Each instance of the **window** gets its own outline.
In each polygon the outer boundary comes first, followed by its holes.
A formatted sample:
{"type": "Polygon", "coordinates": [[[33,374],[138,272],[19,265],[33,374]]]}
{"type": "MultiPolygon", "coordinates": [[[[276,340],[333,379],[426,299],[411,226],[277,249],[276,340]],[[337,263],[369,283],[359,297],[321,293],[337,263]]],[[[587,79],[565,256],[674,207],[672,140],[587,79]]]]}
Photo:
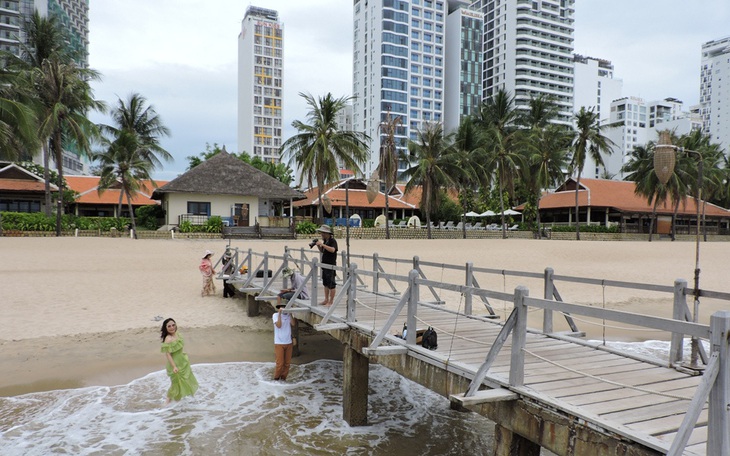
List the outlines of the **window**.
{"type": "Polygon", "coordinates": [[[210,216],[211,212],[210,211],[210,202],[193,202],[189,201],[187,204],[187,214],[199,215],[210,216]]]}

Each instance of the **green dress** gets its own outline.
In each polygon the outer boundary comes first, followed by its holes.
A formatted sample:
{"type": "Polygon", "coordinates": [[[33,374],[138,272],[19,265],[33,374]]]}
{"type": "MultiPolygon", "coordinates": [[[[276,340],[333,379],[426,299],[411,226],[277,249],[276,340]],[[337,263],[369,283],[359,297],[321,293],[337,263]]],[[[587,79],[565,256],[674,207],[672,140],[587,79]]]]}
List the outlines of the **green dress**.
{"type": "Polygon", "coordinates": [[[187,354],[183,352],[184,340],[179,332],[176,340],[169,343],[162,342],[161,353],[170,353],[174,362],[178,369],[178,373],[174,374],[172,365],[168,361],[167,366],[167,373],[171,380],[171,385],[166,396],[172,400],[178,401],[184,397],[192,395],[198,390],[198,383],[191,369],[187,354]]]}

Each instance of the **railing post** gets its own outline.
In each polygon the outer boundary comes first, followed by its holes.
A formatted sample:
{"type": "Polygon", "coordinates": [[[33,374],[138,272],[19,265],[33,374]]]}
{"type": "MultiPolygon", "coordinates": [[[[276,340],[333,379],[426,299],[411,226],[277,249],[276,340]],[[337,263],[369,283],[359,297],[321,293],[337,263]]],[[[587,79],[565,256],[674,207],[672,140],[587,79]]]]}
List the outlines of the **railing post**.
{"type": "Polygon", "coordinates": [[[730,352],[728,342],[728,335],[730,331],[730,311],[718,311],[711,316],[710,326],[711,338],[711,352],[719,352],[719,367],[717,376],[709,395],[708,426],[708,437],[706,451],[708,455],[726,456],[730,455],[730,435],[728,431],[730,423],[728,407],[730,406],[730,373],[728,359],[730,352]]]}
{"type": "Polygon", "coordinates": [[[524,382],[524,349],[526,341],[526,337],[528,310],[524,302],[524,298],[529,296],[529,290],[523,286],[519,286],[515,289],[514,296],[514,307],[517,313],[516,317],[515,326],[512,332],[512,341],[509,380],[510,386],[523,386],[524,382]]]}
{"type": "Polygon", "coordinates": [[[311,260],[312,274],[311,289],[310,300],[310,304],[313,308],[318,305],[318,291],[319,273],[318,260],[316,257],[311,260]]]}
{"type": "MultiPolygon", "coordinates": [[[[553,300],[554,289],[554,285],[553,281],[554,269],[547,267],[544,272],[544,299],[549,300],[553,300]]],[[[553,333],[553,311],[548,309],[543,309],[543,333],[548,334],[553,333]]]]}
{"type": "MultiPolygon", "coordinates": [[[[674,283],[673,319],[680,321],[685,321],[686,302],[686,298],[684,291],[687,286],[687,281],[683,279],[677,279],[674,283]]],[[[684,334],[672,332],[669,359],[670,364],[682,364],[684,355],[683,342],[684,334]]]]}
{"type": "MultiPolygon", "coordinates": [[[[464,299],[465,304],[464,309],[464,315],[472,315],[473,310],[472,305],[473,297],[471,289],[466,289],[464,299]]],[[[473,262],[466,262],[465,272],[466,276],[465,279],[465,283],[466,287],[473,287],[473,262]]]]}
{"type": "Polygon", "coordinates": [[[357,279],[357,264],[352,262],[349,272],[350,279],[349,284],[347,298],[347,305],[346,322],[356,322],[356,301],[357,279]]]}
{"type": "Polygon", "coordinates": [[[409,278],[410,294],[407,309],[407,330],[406,343],[412,345],[416,345],[417,333],[417,322],[416,318],[419,299],[419,288],[416,280],[419,275],[415,269],[409,272],[409,278]]]}
{"type": "Polygon", "coordinates": [[[268,269],[269,271],[268,262],[268,254],[269,256],[268,251],[264,251],[263,270],[263,286],[266,287],[268,283],[268,269]]]}
{"type": "MultiPolygon", "coordinates": [[[[288,264],[289,250],[288,246],[285,246],[284,250],[283,263],[283,268],[282,271],[290,266],[288,264]]],[[[289,280],[287,277],[282,277],[282,282],[283,288],[288,288],[288,284],[289,280]]]]}
{"type": "Polygon", "coordinates": [[[372,269],[375,274],[373,278],[373,283],[372,287],[373,293],[378,293],[379,289],[379,257],[378,253],[374,253],[373,256],[373,269],[372,269]]]}
{"type": "Polygon", "coordinates": [[[253,274],[253,268],[252,270],[253,262],[253,251],[249,247],[248,251],[247,266],[247,270],[248,274],[253,274]]]}

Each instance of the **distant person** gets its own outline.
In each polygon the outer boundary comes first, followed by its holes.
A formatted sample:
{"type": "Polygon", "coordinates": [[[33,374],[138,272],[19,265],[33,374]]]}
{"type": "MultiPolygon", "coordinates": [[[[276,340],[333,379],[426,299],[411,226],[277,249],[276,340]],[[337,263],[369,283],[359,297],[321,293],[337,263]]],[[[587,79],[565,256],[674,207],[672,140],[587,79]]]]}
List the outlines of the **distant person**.
{"type": "MultiPolygon", "coordinates": [[[[223,267],[222,272],[229,277],[233,275],[235,271],[235,264],[233,263],[231,254],[230,250],[226,249],[222,259],[223,267]]],[[[223,278],[223,297],[226,298],[231,297],[235,297],[235,287],[229,283],[229,278],[223,278]]]]}
{"type": "MultiPolygon", "coordinates": [[[[334,238],[331,228],[327,225],[323,225],[315,231],[320,233],[322,237],[316,244],[321,253],[321,263],[329,265],[336,265],[338,247],[337,242],[334,238]]],[[[336,286],[335,273],[335,269],[322,268],[321,274],[325,297],[320,305],[325,306],[329,306],[333,304],[336,286]]]]}
{"type": "Polygon", "coordinates": [[[202,275],[203,281],[203,286],[201,294],[204,297],[210,295],[214,295],[216,290],[214,282],[214,275],[215,273],[211,259],[213,252],[209,250],[206,250],[199,266],[199,269],[202,275]]]}
{"type": "Polygon", "coordinates": [[[276,308],[277,312],[273,315],[274,329],[275,367],[274,376],[274,380],[286,380],[289,373],[293,347],[292,332],[291,328],[295,325],[295,321],[289,313],[283,313],[284,304],[277,304],[276,308]]]}
{"type": "Polygon", "coordinates": [[[191,369],[187,353],[183,353],[184,345],[184,341],[181,334],[178,332],[175,320],[171,318],[167,318],[163,323],[161,329],[161,337],[162,341],[161,352],[165,354],[167,363],[166,367],[167,373],[171,381],[171,385],[167,393],[167,404],[172,400],[179,401],[184,397],[193,395],[197,390],[199,385],[191,369]]]}
{"type": "Polygon", "coordinates": [[[285,268],[282,274],[284,278],[290,278],[291,282],[291,288],[281,289],[279,294],[277,296],[277,306],[282,304],[282,301],[288,301],[295,297],[294,294],[301,285],[302,289],[296,298],[303,299],[309,298],[308,289],[304,283],[305,279],[302,274],[289,268],[285,268]]]}

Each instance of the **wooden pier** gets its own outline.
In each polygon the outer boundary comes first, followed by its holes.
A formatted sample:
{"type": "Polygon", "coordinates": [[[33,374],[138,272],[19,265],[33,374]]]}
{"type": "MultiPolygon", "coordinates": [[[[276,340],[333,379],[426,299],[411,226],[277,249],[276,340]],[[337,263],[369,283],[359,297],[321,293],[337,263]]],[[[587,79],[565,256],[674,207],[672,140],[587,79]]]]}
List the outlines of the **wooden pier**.
{"type": "MultiPolygon", "coordinates": [[[[280,273],[286,267],[297,267],[305,277],[311,298],[290,300],[285,310],[318,330],[327,331],[344,345],[343,418],[351,425],[367,424],[368,365],[374,361],[449,398],[453,407],[478,412],[496,423],[494,455],[538,456],[541,446],[559,455],[697,455],[730,456],[730,375],[729,354],[730,310],[714,313],[709,326],[692,323],[685,296],[694,294],[681,279],[672,286],[642,284],[555,275],[550,269],[537,273],[476,268],[472,265],[439,265],[464,271],[465,282],[457,284],[431,280],[424,274],[425,261],[352,255],[349,266],[335,266],[339,279],[335,304],[328,308],[317,305],[322,292],[319,277],[323,265],[302,250],[287,250],[280,256],[235,250],[231,262],[248,272],[227,277],[246,295],[250,313],[255,313],[260,301],[270,301],[285,284],[280,273]],[[563,302],[557,287],[561,281],[633,288],[673,294],[673,319],[656,317],[563,302]],[[600,343],[583,340],[575,321],[579,315],[671,333],[671,346],[666,361],[619,352],[600,343]],[[475,273],[511,275],[543,280],[542,298],[530,296],[530,289],[520,286],[510,293],[479,288],[475,273]],[[702,370],[688,369],[682,362],[684,336],[709,341],[710,351],[700,355],[706,364],[702,370]],[[439,348],[431,351],[417,344],[415,331],[408,331],[405,340],[399,336],[404,322],[408,328],[436,328],[439,348]],[[494,314],[493,301],[511,302],[511,312],[504,322],[494,314]],[[408,262],[407,274],[387,273],[383,265],[390,261],[408,262]],[[543,312],[543,329],[527,328],[528,312],[543,312]],[[553,314],[566,318],[570,332],[553,332],[553,314]],[[441,296],[459,295],[458,310],[447,309],[441,296]]],[[[700,290],[700,296],[730,301],[730,294],[700,290]]],[[[343,252],[342,265],[349,261],[343,252]]]]}

